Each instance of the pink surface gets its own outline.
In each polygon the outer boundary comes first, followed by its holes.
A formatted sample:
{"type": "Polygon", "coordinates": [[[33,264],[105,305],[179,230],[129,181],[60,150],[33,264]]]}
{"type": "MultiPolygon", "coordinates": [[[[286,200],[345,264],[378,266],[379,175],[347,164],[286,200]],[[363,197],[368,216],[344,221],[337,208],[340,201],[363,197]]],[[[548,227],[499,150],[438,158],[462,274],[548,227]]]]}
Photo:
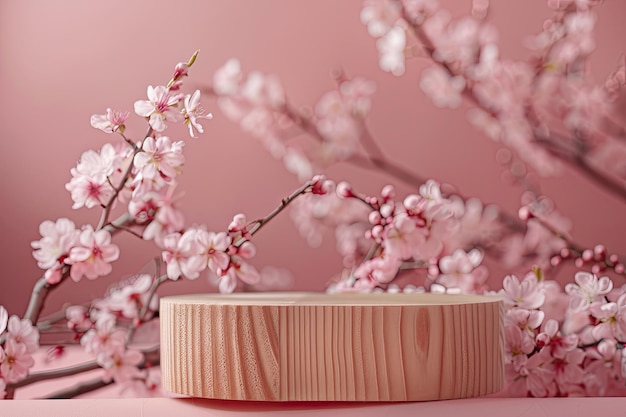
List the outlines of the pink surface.
{"type": "Polygon", "coordinates": [[[64,416],[87,417],[133,416],[168,417],[174,416],[197,417],[241,416],[246,415],[270,416],[293,415],[321,416],[330,415],[341,417],[355,416],[362,417],[387,415],[400,416],[429,416],[498,417],[508,415],[522,417],[612,415],[626,407],[626,398],[587,398],[529,399],[488,399],[484,398],[435,402],[382,404],[336,403],[265,403],[186,399],[159,399],[80,400],[50,400],[8,401],[0,403],[0,415],[14,417],[39,416],[64,416]]]}
{"type": "MultiPolygon", "coordinates": [[[[38,239],[38,226],[42,220],[69,216],[78,223],[96,223],[99,213],[90,210],[72,211],[70,197],[64,189],[71,168],[85,149],[98,148],[110,138],[89,127],[89,115],[103,112],[107,107],[131,109],[135,100],[145,98],[147,84],[165,83],[173,66],[199,48],[201,53],[192,71],[192,85],[205,86],[214,71],[232,57],[239,57],[245,70],[267,71],[280,77],[294,106],[310,105],[335,85],[328,72],[341,65],[348,74],[373,79],[378,86],[369,127],[392,158],[423,176],[458,185],[464,194],[499,203],[513,213],[518,207],[520,190],[502,185],[494,154],[498,147],[467,124],[463,110],[439,110],[419,91],[418,74],[426,63],[418,60],[409,62],[407,75],[398,79],[379,70],[375,43],[359,20],[361,0],[293,2],[289,0],[233,1],[100,0],[87,2],[26,0],[0,2],[0,89],[3,93],[0,115],[2,154],[0,190],[0,265],[0,302],[13,314],[23,314],[31,287],[41,273],[31,255],[30,241],[38,239]]],[[[223,230],[237,211],[254,218],[265,214],[299,184],[259,144],[220,114],[214,103],[207,99],[203,106],[216,114],[214,120],[205,124],[206,134],[201,140],[190,141],[186,150],[187,161],[179,190],[185,193],[184,207],[188,223],[206,223],[210,229],[223,230]]],[[[564,215],[573,219],[575,240],[589,246],[602,241],[613,251],[625,253],[623,206],[613,197],[595,189],[578,175],[566,170],[564,180],[547,180],[544,191],[553,197],[564,215]]],[[[273,265],[291,268],[299,290],[322,290],[341,266],[332,241],[322,248],[311,250],[300,238],[286,215],[259,233],[256,266],[273,265]]],[[[493,0],[492,21],[499,28],[503,57],[516,59],[529,55],[523,46],[524,35],[539,32],[548,12],[545,1],[520,2],[493,0]]],[[[46,313],[66,302],[84,302],[100,295],[113,282],[142,268],[158,251],[152,246],[127,235],[118,240],[123,253],[110,278],[77,285],[69,281],[51,295],[46,313]]],[[[611,1],[598,8],[597,50],[593,57],[593,74],[601,81],[613,70],[624,50],[626,2],[611,1]]],[[[336,180],[348,179],[366,193],[376,193],[389,179],[343,165],[328,172],[336,180]]],[[[206,291],[211,289],[203,279],[164,286],[163,294],[206,291]]],[[[459,13],[469,12],[470,1],[441,1],[459,13]]],[[[496,269],[492,279],[499,284],[504,273],[496,269]]],[[[397,195],[405,195],[409,189],[401,186],[397,195]]]]}

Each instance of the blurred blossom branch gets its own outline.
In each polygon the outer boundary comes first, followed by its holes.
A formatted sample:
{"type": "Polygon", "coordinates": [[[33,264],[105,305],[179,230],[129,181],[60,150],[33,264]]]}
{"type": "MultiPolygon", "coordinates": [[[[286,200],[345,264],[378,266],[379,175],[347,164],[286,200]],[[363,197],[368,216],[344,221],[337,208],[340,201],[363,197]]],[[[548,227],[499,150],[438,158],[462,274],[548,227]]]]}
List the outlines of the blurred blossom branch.
{"type": "MultiPolygon", "coordinates": [[[[387,155],[366,123],[376,88],[374,82],[335,71],[336,88],[323,94],[312,107],[293,106],[277,76],[254,71],[245,75],[235,58],[217,70],[207,91],[223,114],[253,136],[302,183],[265,216],[252,221],[237,213],[224,231],[210,231],[203,225],[187,226],[174,193],[185,161],[185,142],[165,135],[170,124],[183,123],[192,139],[204,134],[203,122],[214,117],[201,107],[201,91],[185,92],[185,80],[199,53],[176,65],[168,83],[147,87],[147,98],[134,102],[134,114],[148,125],[138,141],[125,128],[130,112],[109,109],[91,117],[91,126],[120,140],[83,153],[66,186],[75,208],[101,209],[98,224],[77,226],[69,217],[41,223],[41,239],[32,242],[33,255],[44,274],[35,284],[24,316],[11,315],[0,305],[0,397],[14,398],[15,390],[33,383],[102,368],[102,377],[52,394],[56,398],[69,398],[115,383],[139,396],[160,395],[158,363],[158,291],[165,282],[193,280],[207,274],[221,292],[283,288],[290,277],[279,269],[258,271],[251,261],[257,252],[252,237],[287,208],[298,230],[311,246],[322,244],[323,230],[333,229],[342,265],[327,291],[383,292],[498,293],[506,305],[506,345],[508,389],[511,396],[626,395],[626,292],[624,259],[600,243],[590,247],[577,243],[571,233],[572,224],[541,191],[539,178],[557,175],[563,161],[621,200],[626,199],[626,131],[614,105],[623,96],[626,74],[624,60],[603,85],[594,84],[588,75],[588,59],[592,51],[597,0],[548,0],[554,14],[530,42],[535,54],[528,62],[501,58],[487,0],[473,0],[470,15],[455,18],[434,0],[365,0],[360,18],[376,41],[380,68],[396,76],[404,75],[406,58],[426,58],[430,65],[421,72],[420,89],[440,108],[455,108],[468,103],[470,123],[508,149],[497,160],[524,190],[517,216],[407,169],[387,155]],[[40,318],[48,295],[66,281],[84,285],[85,281],[110,277],[121,250],[112,239],[124,231],[154,244],[161,254],[152,272],[136,274],[85,305],[66,305],[61,312],[40,318]],[[31,372],[41,333],[65,328],[92,359],[88,362],[48,371],[31,372]],[[345,181],[335,182],[323,176],[328,167],[342,163],[370,169],[410,186],[409,194],[400,197],[392,184],[372,195],[345,181]],[[488,286],[489,268],[484,256],[489,256],[510,271],[496,291],[488,286]],[[574,280],[563,288],[553,279],[568,262],[576,268],[574,280]]],[[[65,352],[63,345],[49,350],[51,360],[65,352]]]]}

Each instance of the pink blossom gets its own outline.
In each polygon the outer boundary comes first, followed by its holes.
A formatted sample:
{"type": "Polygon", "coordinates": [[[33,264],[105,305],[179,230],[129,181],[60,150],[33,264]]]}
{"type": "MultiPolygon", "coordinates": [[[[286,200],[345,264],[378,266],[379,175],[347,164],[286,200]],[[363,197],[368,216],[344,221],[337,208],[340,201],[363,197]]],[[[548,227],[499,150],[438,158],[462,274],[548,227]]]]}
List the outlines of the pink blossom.
{"type": "Polygon", "coordinates": [[[547,365],[547,369],[554,373],[554,377],[560,392],[563,393],[567,393],[572,389],[576,390],[576,386],[583,382],[584,374],[585,372],[582,367],[582,363],[585,358],[585,352],[581,349],[577,348],[569,351],[561,358],[555,358],[547,365]]]}
{"type": "Polygon", "coordinates": [[[190,136],[196,138],[194,131],[200,133],[204,132],[203,126],[199,123],[198,119],[212,119],[212,113],[205,114],[203,109],[200,106],[200,91],[196,90],[193,94],[187,94],[184,98],[184,106],[183,110],[184,122],[188,127],[190,136]]]}
{"type": "Polygon", "coordinates": [[[541,307],[545,300],[545,295],[539,283],[537,278],[533,273],[529,274],[520,282],[518,278],[514,275],[509,275],[504,278],[503,283],[503,288],[499,293],[504,296],[505,304],[515,307],[530,309],[535,309],[541,307]]]}
{"type": "Polygon", "coordinates": [[[438,107],[443,107],[456,108],[462,103],[462,94],[466,85],[465,79],[461,76],[452,76],[445,70],[439,66],[432,66],[423,70],[420,85],[421,90],[432,99],[434,104],[438,107]]]}
{"type": "Polygon", "coordinates": [[[366,0],[363,5],[360,15],[360,19],[363,24],[367,26],[368,33],[373,37],[377,38],[383,36],[388,33],[400,17],[400,3],[388,0],[379,1],[375,0],[366,0]]]}
{"type": "Polygon", "coordinates": [[[130,284],[118,289],[111,291],[108,300],[107,307],[114,312],[118,312],[124,317],[130,319],[143,319],[139,316],[140,310],[144,307],[146,303],[150,302],[148,312],[153,312],[158,310],[158,297],[155,293],[148,301],[149,294],[148,292],[152,285],[153,279],[151,275],[147,274],[141,274],[130,284]]]}
{"type": "Polygon", "coordinates": [[[575,334],[561,334],[559,330],[559,325],[557,321],[553,319],[549,319],[545,323],[541,332],[536,335],[537,347],[542,348],[548,345],[547,349],[554,358],[564,358],[568,352],[570,352],[576,348],[579,342],[579,337],[575,334]]]}
{"type": "Polygon", "coordinates": [[[405,70],[405,59],[406,33],[404,29],[398,26],[395,26],[386,33],[383,37],[379,38],[376,45],[380,55],[379,58],[379,66],[384,71],[390,72],[394,75],[399,76],[403,74],[405,70]]]}
{"type": "Polygon", "coordinates": [[[437,278],[437,283],[441,284],[448,288],[458,288],[464,293],[481,293],[486,289],[485,282],[487,278],[487,274],[485,269],[479,267],[482,261],[483,255],[477,248],[467,252],[461,249],[456,249],[452,255],[443,256],[439,261],[440,274],[437,278]]]}
{"type": "Polygon", "coordinates": [[[39,332],[37,328],[33,326],[30,320],[26,319],[20,319],[14,315],[8,319],[7,334],[7,340],[11,339],[18,343],[26,346],[26,353],[34,353],[39,347],[39,332]]]}
{"type": "Polygon", "coordinates": [[[362,263],[354,272],[354,277],[360,279],[371,280],[378,284],[388,284],[395,278],[399,271],[402,261],[403,260],[390,256],[384,257],[377,257],[362,263]]]}
{"type": "Polygon", "coordinates": [[[112,269],[111,263],[119,258],[119,249],[117,245],[111,243],[111,234],[106,230],[95,231],[91,225],[86,225],[80,233],[79,243],[70,250],[69,257],[64,261],[71,266],[70,275],[73,280],[77,282],[84,276],[90,279],[92,279],[109,274],[112,269]]]}
{"type": "Polygon", "coordinates": [[[369,112],[371,105],[371,97],[376,89],[375,83],[360,77],[357,77],[353,79],[344,81],[339,85],[339,91],[349,113],[354,116],[360,118],[364,118],[369,112]]]}
{"type": "Polygon", "coordinates": [[[121,348],[111,352],[102,352],[98,354],[96,360],[100,366],[105,369],[105,373],[103,377],[104,382],[113,380],[118,383],[124,383],[141,376],[141,372],[137,366],[143,361],[144,357],[140,351],[133,349],[126,349],[121,348]]]}
{"type": "Polygon", "coordinates": [[[432,43],[434,48],[433,57],[436,61],[447,63],[457,63],[465,67],[477,61],[479,52],[484,45],[494,42],[497,37],[494,29],[483,21],[470,17],[463,17],[453,22],[449,11],[441,9],[423,23],[423,29],[432,43]]]}
{"type": "Polygon", "coordinates": [[[172,142],[168,136],[160,136],[155,139],[151,137],[146,137],[142,145],[142,151],[137,153],[134,158],[133,163],[138,172],[136,181],[148,180],[152,184],[159,187],[165,183],[169,183],[176,177],[185,161],[183,153],[184,142],[180,141],[176,141],[172,142]]]}
{"type": "Polygon", "coordinates": [[[125,331],[115,328],[115,319],[110,313],[101,315],[97,318],[94,328],[87,331],[80,340],[81,346],[84,346],[86,352],[96,355],[103,353],[110,355],[117,350],[122,349],[126,342],[126,335],[125,331]]]}
{"type": "Polygon", "coordinates": [[[535,344],[533,339],[528,333],[523,331],[514,323],[510,323],[505,326],[505,345],[506,363],[513,363],[515,359],[519,354],[524,356],[530,354],[535,348],[535,344]]]}
{"type": "Polygon", "coordinates": [[[385,247],[389,257],[404,260],[408,260],[412,258],[418,248],[425,244],[426,238],[423,230],[417,227],[415,220],[405,215],[398,215],[393,219],[393,223],[390,228],[385,231],[385,247]]]}
{"type": "Polygon", "coordinates": [[[568,283],[565,287],[565,292],[571,297],[570,302],[570,308],[577,311],[583,310],[587,308],[601,297],[609,293],[613,288],[613,283],[610,278],[606,276],[599,278],[594,274],[583,271],[578,271],[574,277],[576,284],[572,283],[568,283]]]}
{"type": "Polygon", "coordinates": [[[87,308],[78,304],[73,306],[69,306],[66,310],[66,314],[67,324],[68,328],[74,331],[79,332],[84,332],[88,330],[92,327],[92,322],[89,316],[89,312],[87,308]]]}
{"type": "Polygon", "coordinates": [[[114,194],[114,190],[108,182],[99,183],[85,176],[74,176],[68,184],[66,184],[66,188],[71,194],[72,199],[74,202],[72,209],[78,209],[83,207],[90,208],[97,206],[106,206],[114,194]]]}
{"type": "Polygon", "coordinates": [[[626,292],[618,298],[616,302],[596,301],[589,306],[589,311],[592,316],[598,319],[599,323],[593,328],[592,333],[593,337],[597,340],[612,338],[622,341],[626,340],[626,292]]]}
{"type": "Polygon", "coordinates": [[[548,368],[544,365],[549,358],[545,353],[540,352],[539,354],[533,354],[530,358],[521,360],[515,367],[508,367],[506,371],[509,384],[509,394],[518,397],[525,397],[529,394],[535,397],[548,397],[556,394],[557,390],[554,380],[555,375],[553,370],[548,368]]]}
{"type": "Polygon", "coordinates": [[[530,336],[534,337],[535,330],[539,328],[544,319],[545,315],[543,311],[537,310],[529,310],[521,308],[512,308],[507,310],[505,315],[507,323],[513,324],[518,327],[523,331],[527,332],[530,336]]]}
{"type": "Polygon", "coordinates": [[[171,91],[167,87],[161,86],[154,87],[150,85],[147,89],[148,100],[139,100],[135,102],[134,107],[136,114],[140,116],[149,118],[149,125],[157,132],[162,132],[167,128],[166,121],[176,121],[180,120],[180,113],[175,109],[182,98],[182,94],[171,94],[171,91]]]}
{"type": "Polygon", "coordinates": [[[5,381],[9,383],[15,383],[27,376],[29,370],[34,364],[34,360],[25,344],[20,343],[13,339],[7,339],[4,345],[4,358],[0,364],[0,373],[5,381]]]}
{"type": "Polygon", "coordinates": [[[220,95],[232,95],[238,92],[239,86],[243,78],[240,62],[235,59],[230,59],[220,68],[214,73],[213,80],[213,90],[220,95]]]}
{"type": "Polygon", "coordinates": [[[128,117],[130,113],[121,111],[117,111],[107,108],[105,115],[92,115],[90,121],[93,128],[99,129],[107,133],[111,133],[119,131],[123,133],[125,128],[124,123],[128,117]]]}
{"type": "Polygon", "coordinates": [[[124,154],[124,149],[119,150],[109,143],[103,145],[99,152],[93,150],[89,150],[83,153],[75,169],[71,169],[71,174],[75,177],[86,176],[95,183],[103,184],[113,174],[115,169],[121,165],[124,154]]]}
{"type": "Polygon", "coordinates": [[[65,187],[71,194],[74,203],[73,208],[76,209],[83,207],[89,208],[100,205],[102,206],[107,205],[114,192],[113,188],[111,184],[110,177],[121,163],[120,156],[112,145],[108,144],[103,146],[100,152],[89,150],[83,153],[77,167],[71,170],[72,178],[65,187]]]}
{"type": "Polygon", "coordinates": [[[198,263],[194,257],[200,253],[200,249],[196,237],[198,229],[189,229],[182,233],[173,233],[166,236],[163,242],[164,250],[161,257],[167,266],[167,275],[169,279],[176,280],[183,276],[193,280],[198,277],[201,271],[207,268],[207,264],[198,263]],[[190,262],[191,258],[195,260],[190,262]]]}
{"type": "Polygon", "coordinates": [[[139,192],[134,194],[132,199],[128,205],[128,212],[135,217],[136,221],[140,224],[147,224],[142,236],[146,240],[154,240],[158,247],[162,247],[164,237],[170,233],[179,232],[184,228],[185,222],[185,217],[181,210],[176,207],[176,199],[173,195],[175,188],[175,184],[171,184],[168,188],[155,191],[154,190],[143,193],[139,192]]]}
{"type": "Polygon", "coordinates": [[[227,252],[232,240],[226,233],[222,232],[218,233],[199,230],[196,236],[199,254],[191,258],[190,262],[198,263],[202,265],[208,265],[209,269],[216,273],[219,270],[225,270],[230,262],[230,258],[227,252]]]}
{"type": "Polygon", "coordinates": [[[38,266],[43,269],[51,268],[58,264],[63,262],[65,257],[69,255],[69,250],[79,242],[80,231],[76,229],[74,222],[66,218],[62,218],[54,222],[47,220],[43,221],[39,227],[39,231],[42,237],[40,240],[31,242],[31,246],[35,249],[33,252],[33,256],[37,261],[38,266]]]}
{"type": "Polygon", "coordinates": [[[256,106],[266,106],[270,108],[277,109],[281,108],[285,103],[285,94],[279,79],[273,75],[268,75],[255,71],[250,73],[241,88],[240,93],[248,102],[256,106]]]}

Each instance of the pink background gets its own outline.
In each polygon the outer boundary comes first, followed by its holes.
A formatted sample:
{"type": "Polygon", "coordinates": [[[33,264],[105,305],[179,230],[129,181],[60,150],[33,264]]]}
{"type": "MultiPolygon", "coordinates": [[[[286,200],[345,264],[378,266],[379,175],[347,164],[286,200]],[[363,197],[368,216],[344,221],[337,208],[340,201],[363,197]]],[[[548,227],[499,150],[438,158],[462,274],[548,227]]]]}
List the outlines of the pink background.
{"type": "MultiPolygon", "coordinates": [[[[500,182],[501,169],[494,160],[498,145],[483,137],[466,122],[463,108],[453,111],[436,109],[417,87],[424,61],[410,61],[407,74],[399,79],[378,69],[375,43],[359,20],[361,1],[223,0],[219,1],[163,0],[52,1],[0,1],[0,90],[3,96],[0,114],[1,153],[0,212],[0,302],[13,314],[23,314],[31,287],[41,273],[31,255],[30,242],[39,238],[38,227],[42,220],[69,216],[78,224],[97,222],[99,212],[71,209],[72,202],[64,187],[81,153],[89,148],[99,149],[110,137],[90,128],[89,117],[110,107],[131,110],[135,100],[145,98],[145,86],[166,83],[174,64],[187,59],[197,48],[202,52],[192,70],[191,85],[206,86],[213,72],[231,57],[239,58],[246,72],[254,69],[279,75],[291,101],[298,106],[311,105],[334,84],[329,71],[341,65],[347,73],[375,80],[378,86],[369,126],[390,157],[421,175],[457,185],[465,195],[473,195],[516,212],[521,191],[500,182]]],[[[187,161],[179,190],[185,191],[184,206],[188,224],[205,223],[213,230],[225,230],[233,214],[244,211],[250,218],[262,216],[299,185],[256,141],[222,116],[212,100],[204,99],[204,107],[215,114],[214,120],[205,124],[206,134],[199,140],[187,141],[186,154],[187,161]]],[[[554,198],[560,210],[574,222],[575,240],[588,246],[603,241],[611,250],[626,253],[623,202],[594,188],[577,173],[566,170],[562,178],[545,181],[544,192],[554,198]]],[[[331,239],[323,248],[311,249],[300,239],[288,216],[282,216],[258,235],[255,266],[274,265],[288,268],[295,274],[297,290],[322,290],[341,266],[331,239]]],[[[521,1],[492,0],[492,20],[499,29],[502,56],[519,60],[529,55],[523,46],[523,36],[537,32],[549,13],[544,0],[521,1]]],[[[154,246],[127,235],[116,239],[122,250],[121,259],[115,263],[113,276],[90,283],[65,283],[51,295],[47,312],[66,302],[83,302],[101,295],[111,283],[142,268],[158,252],[154,246]]],[[[598,9],[597,49],[593,57],[593,75],[601,81],[613,70],[624,49],[626,2],[610,1],[598,9]]],[[[377,193],[389,178],[348,166],[337,166],[327,173],[336,180],[349,180],[366,193],[377,193]]],[[[165,285],[163,293],[214,291],[204,279],[165,285]]],[[[469,2],[443,1],[457,13],[469,11],[469,2]]],[[[505,271],[496,270],[491,277],[497,283],[505,271]]],[[[405,187],[399,189],[399,196],[412,191],[405,187]]],[[[185,138],[185,131],[178,129],[179,138],[185,138]]],[[[129,131],[139,135],[143,128],[129,131]]]]}

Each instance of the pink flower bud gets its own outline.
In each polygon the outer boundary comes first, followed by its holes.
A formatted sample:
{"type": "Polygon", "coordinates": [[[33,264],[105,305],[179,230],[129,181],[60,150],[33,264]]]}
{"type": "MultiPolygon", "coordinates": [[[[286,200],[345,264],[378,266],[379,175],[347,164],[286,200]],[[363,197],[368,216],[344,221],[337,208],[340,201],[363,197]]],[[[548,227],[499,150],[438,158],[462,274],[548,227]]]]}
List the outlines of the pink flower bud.
{"type": "Polygon", "coordinates": [[[387,185],[382,189],[381,196],[382,196],[384,201],[387,201],[394,198],[395,196],[395,190],[393,186],[391,185],[387,185]]]}
{"type": "Polygon", "coordinates": [[[520,219],[521,220],[526,221],[532,218],[533,216],[531,211],[528,206],[524,206],[520,208],[518,212],[518,216],[520,219]]]}
{"type": "Polygon", "coordinates": [[[381,218],[382,220],[380,213],[376,211],[373,211],[369,214],[368,219],[371,225],[376,225],[380,224],[381,218]]]}
{"type": "Polygon", "coordinates": [[[615,272],[619,274],[620,274],[624,273],[625,269],[625,268],[624,264],[618,263],[614,268],[615,272]]]}
{"type": "Polygon", "coordinates": [[[588,249],[585,249],[582,254],[582,259],[586,262],[588,262],[592,260],[594,255],[592,250],[588,249]]]}
{"type": "Polygon", "coordinates": [[[188,71],[189,67],[187,63],[181,63],[183,62],[176,64],[174,71],[174,75],[173,73],[172,79],[176,81],[180,78],[188,75],[188,71]]]}
{"type": "Polygon", "coordinates": [[[336,191],[337,195],[341,198],[349,198],[354,196],[351,185],[349,183],[345,182],[341,182],[337,184],[336,191]]]}

